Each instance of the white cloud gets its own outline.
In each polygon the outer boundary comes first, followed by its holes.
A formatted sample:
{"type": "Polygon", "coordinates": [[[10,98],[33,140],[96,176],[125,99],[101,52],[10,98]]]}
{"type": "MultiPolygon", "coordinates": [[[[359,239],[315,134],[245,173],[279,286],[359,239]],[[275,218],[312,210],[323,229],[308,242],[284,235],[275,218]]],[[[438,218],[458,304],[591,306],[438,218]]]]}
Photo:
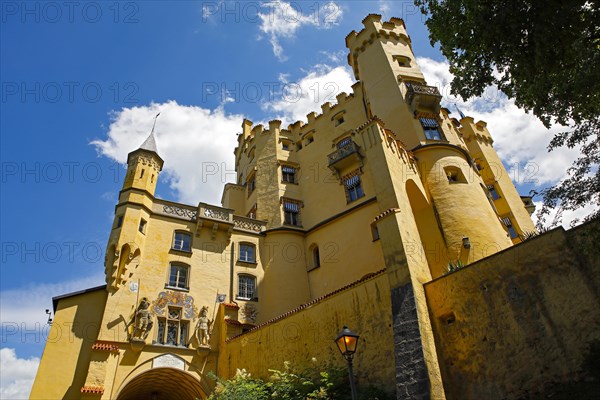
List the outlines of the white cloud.
{"type": "Polygon", "coordinates": [[[30,391],[37,371],[40,359],[36,357],[32,357],[28,359],[18,358],[14,348],[2,348],[0,351],[0,399],[25,399],[29,398],[30,391]]]}
{"type": "MultiPolygon", "coordinates": [[[[494,140],[494,145],[501,159],[509,166],[511,175],[517,185],[530,185],[540,188],[548,187],[564,179],[567,170],[580,153],[578,148],[571,149],[564,147],[548,152],[547,147],[554,134],[564,131],[566,127],[555,125],[548,129],[534,116],[523,111],[495,87],[489,87],[481,98],[465,101],[450,94],[450,83],[452,79],[448,63],[425,58],[416,58],[429,85],[437,86],[444,97],[442,104],[456,114],[456,105],[465,114],[486,122],[494,140]]],[[[563,213],[563,226],[568,227],[575,218],[580,218],[594,209],[589,207],[581,210],[563,213]]],[[[542,206],[538,204],[538,209],[542,206]]]]}
{"type": "Polygon", "coordinates": [[[321,105],[325,102],[335,103],[337,94],[344,92],[348,94],[352,93],[351,87],[354,82],[351,72],[348,67],[339,66],[333,67],[322,64],[316,66],[297,82],[293,83],[288,83],[284,78],[280,77],[282,83],[285,88],[284,93],[280,98],[270,103],[264,103],[263,108],[268,111],[276,114],[278,118],[284,121],[284,126],[288,123],[292,123],[298,120],[306,120],[306,115],[312,111],[319,113],[321,112],[321,105]]]}
{"type": "Polygon", "coordinates": [[[159,155],[165,160],[162,176],[175,192],[178,201],[194,205],[201,201],[219,205],[223,186],[226,181],[235,181],[233,150],[237,142],[236,133],[241,132],[242,115],[226,114],[222,107],[212,110],[191,106],[179,105],[175,100],[160,104],[153,103],[148,106],[126,108],[113,113],[107,139],[92,141],[99,153],[124,164],[128,153],[138,148],[150,132],[154,116],[161,111],[156,127],[155,133],[159,155]]]}
{"type": "Polygon", "coordinates": [[[283,48],[281,44],[281,38],[290,39],[295,38],[297,30],[303,26],[313,26],[318,28],[327,29],[339,23],[343,14],[342,8],[334,2],[308,4],[294,2],[290,3],[275,0],[261,3],[261,9],[264,11],[257,14],[260,20],[259,30],[268,36],[275,55],[280,61],[284,61],[286,58],[283,53],[283,48]]]}
{"type": "Polygon", "coordinates": [[[38,283],[27,285],[23,287],[7,290],[0,291],[0,321],[4,326],[11,325],[18,326],[22,329],[32,330],[34,329],[43,328],[47,320],[47,316],[43,310],[52,308],[51,298],[57,296],[97,286],[104,284],[104,274],[100,272],[92,276],[58,283],[38,283]]]}

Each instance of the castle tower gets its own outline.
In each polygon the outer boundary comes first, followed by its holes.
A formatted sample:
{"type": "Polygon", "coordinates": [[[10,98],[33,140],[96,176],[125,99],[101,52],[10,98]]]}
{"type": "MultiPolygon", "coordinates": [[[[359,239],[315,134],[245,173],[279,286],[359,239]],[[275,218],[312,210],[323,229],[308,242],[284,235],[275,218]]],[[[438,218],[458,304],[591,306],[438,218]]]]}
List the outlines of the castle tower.
{"type": "Polygon", "coordinates": [[[147,226],[152,208],[158,176],[165,161],[158,155],[155,136],[152,132],[138,149],[128,154],[127,163],[127,171],[123,186],[119,196],[119,202],[115,209],[115,218],[108,243],[105,264],[106,281],[110,291],[116,291],[127,279],[128,271],[132,271],[138,265],[145,240],[147,226]]]}
{"type": "Polygon", "coordinates": [[[428,85],[417,65],[403,21],[395,18],[383,23],[380,15],[371,14],[363,20],[364,29],[357,33],[353,31],[345,39],[350,52],[348,59],[357,79],[361,79],[365,90],[365,97],[370,113],[382,119],[388,129],[414,153],[418,160],[420,176],[437,218],[444,242],[434,247],[447,249],[449,259],[469,263],[510,246],[511,242],[494,209],[488,202],[484,183],[458,130],[448,117],[448,111],[440,107],[441,96],[437,87],[428,85]]]}

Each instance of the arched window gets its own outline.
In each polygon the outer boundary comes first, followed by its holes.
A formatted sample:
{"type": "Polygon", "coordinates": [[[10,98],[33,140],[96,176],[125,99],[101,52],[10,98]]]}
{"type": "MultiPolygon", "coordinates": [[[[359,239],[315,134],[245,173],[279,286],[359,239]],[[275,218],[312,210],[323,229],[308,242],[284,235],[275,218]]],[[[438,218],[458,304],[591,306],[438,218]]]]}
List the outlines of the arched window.
{"type": "Polygon", "coordinates": [[[251,275],[241,274],[238,277],[238,293],[237,298],[241,300],[252,300],[256,298],[256,277],[251,275]]]}
{"type": "Polygon", "coordinates": [[[167,287],[171,288],[184,289],[189,289],[189,266],[184,264],[178,263],[171,263],[169,270],[169,276],[168,280],[167,287]]]}
{"type": "Polygon", "coordinates": [[[320,259],[319,248],[318,246],[313,246],[315,247],[312,250],[313,265],[315,269],[316,268],[320,267],[320,259]]]}
{"type": "Polygon", "coordinates": [[[256,263],[256,247],[254,244],[248,243],[240,243],[239,248],[239,261],[243,262],[252,263],[256,263]]]}
{"type": "Polygon", "coordinates": [[[191,252],[191,241],[192,237],[190,233],[181,231],[176,231],[173,238],[172,249],[180,251],[191,252]]]}

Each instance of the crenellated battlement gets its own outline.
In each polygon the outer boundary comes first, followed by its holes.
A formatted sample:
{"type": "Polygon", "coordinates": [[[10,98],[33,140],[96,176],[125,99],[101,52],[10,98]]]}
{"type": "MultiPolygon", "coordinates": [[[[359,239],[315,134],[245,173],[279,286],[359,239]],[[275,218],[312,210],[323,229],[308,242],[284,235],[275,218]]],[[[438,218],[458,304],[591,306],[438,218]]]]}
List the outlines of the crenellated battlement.
{"type": "Polygon", "coordinates": [[[346,37],[346,46],[349,50],[348,59],[348,63],[353,69],[356,79],[359,79],[359,75],[357,59],[359,54],[363,52],[370,45],[377,39],[382,38],[405,42],[411,47],[410,38],[407,33],[403,19],[392,17],[388,22],[382,22],[380,14],[370,14],[362,21],[364,28],[358,32],[354,31],[350,32],[346,37]]]}

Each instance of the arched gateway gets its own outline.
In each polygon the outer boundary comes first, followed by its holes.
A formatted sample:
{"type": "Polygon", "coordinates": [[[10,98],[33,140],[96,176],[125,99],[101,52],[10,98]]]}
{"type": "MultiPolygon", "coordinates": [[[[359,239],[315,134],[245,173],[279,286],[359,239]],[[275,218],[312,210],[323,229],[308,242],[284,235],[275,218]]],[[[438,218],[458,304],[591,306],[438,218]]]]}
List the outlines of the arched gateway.
{"type": "Polygon", "coordinates": [[[127,383],[118,393],[116,400],[168,400],[172,399],[185,400],[190,400],[205,399],[207,397],[198,380],[190,374],[179,369],[167,367],[150,369],[136,376],[127,383]]]}

